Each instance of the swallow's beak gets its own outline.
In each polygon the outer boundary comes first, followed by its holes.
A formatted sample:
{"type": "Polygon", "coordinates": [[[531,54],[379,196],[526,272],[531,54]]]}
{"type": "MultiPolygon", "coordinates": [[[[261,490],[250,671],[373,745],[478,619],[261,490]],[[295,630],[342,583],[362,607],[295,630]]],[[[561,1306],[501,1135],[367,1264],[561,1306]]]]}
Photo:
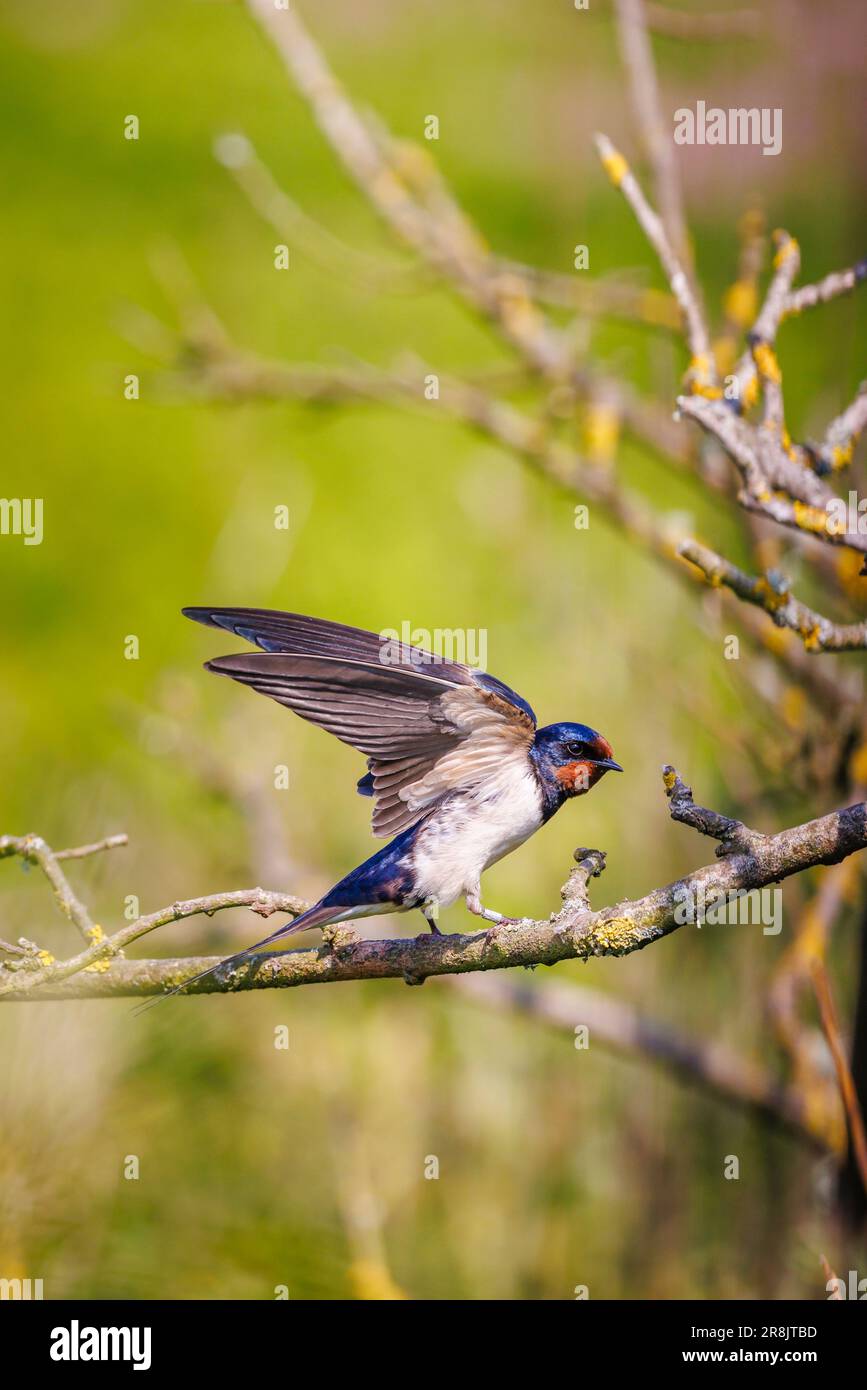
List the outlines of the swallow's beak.
{"type": "Polygon", "coordinates": [[[612,758],[603,758],[594,760],[596,766],[605,770],[612,770],[622,772],[624,768],[612,758]]]}

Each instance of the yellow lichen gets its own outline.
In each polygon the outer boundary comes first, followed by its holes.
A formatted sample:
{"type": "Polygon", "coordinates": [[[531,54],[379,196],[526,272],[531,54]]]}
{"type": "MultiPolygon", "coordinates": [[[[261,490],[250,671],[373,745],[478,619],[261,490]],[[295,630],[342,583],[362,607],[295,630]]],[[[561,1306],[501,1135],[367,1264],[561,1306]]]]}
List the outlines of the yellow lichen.
{"type": "Polygon", "coordinates": [[[783,653],[791,643],[791,635],[789,629],[768,626],[763,634],[763,642],[767,649],[775,653],[783,653]]]}
{"type": "Polygon", "coordinates": [[[104,973],[109,970],[112,961],[108,958],[103,958],[92,963],[84,968],[84,973],[104,973]]]}
{"type": "Polygon", "coordinates": [[[714,383],[712,375],[712,362],[710,356],[704,352],[693,356],[685,374],[685,382],[689,385],[691,394],[700,396],[710,399],[718,399],[722,396],[721,388],[714,383]]]}
{"type": "Polygon", "coordinates": [[[395,1282],[386,1266],[379,1261],[368,1259],[357,1259],[350,1264],[348,1271],[350,1281],[358,1298],[365,1301],[395,1301],[407,1299],[407,1295],[395,1282]]]}
{"type": "Polygon", "coordinates": [[[827,512],[823,509],[797,500],[792,503],[796,522],[801,529],[816,533],[828,532],[832,533],[828,525],[829,519],[827,512]]]}
{"type": "Polygon", "coordinates": [[[628,163],[620,152],[613,148],[602,157],[602,165],[615,187],[619,187],[624,177],[629,171],[628,163]]]}
{"type": "Polygon", "coordinates": [[[713,345],[713,352],[717,370],[722,375],[728,375],[735,362],[737,345],[735,339],[731,336],[726,335],[716,339],[713,345]]]}
{"type": "Polygon", "coordinates": [[[786,261],[799,253],[799,244],[796,239],[779,230],[774,233],[774,239],[779,246],[773,260],[774,269],[780,269],[786,261]]]}
{"type": "Polygon", "coordinates": [[[588,408],[585,419],[584,436],[585,448],[588,458],[593,462],[599,464],[607,464],[613,459],[619,442],[620,426],[620,417],[617,411],[607,403],[593,402],[588,408]]]}
{"type": "Polygon", "coordinates": [[[807,708],[807,699],[803,690],[795,686],[788,686],[784,693],[781,707],[784,719],[788,726],[794,730],[802,730],[805,726],[805,719],[807,708]]]}
{"type": "Polygon", "coordinates": [[[863,578],[861,572],[863,557],[860,552],[846,549],[839,552],[836,565],[837,573],[844,588],[850,596],[860,599],[863,593],[863,578]]]}
{"type": "Polygon", "coordinates": [[[759,342],[753,345],[753,357],[759,372],[763,378],[777,384],[781,383],[782,377],[780,367],[773,348],[768,344],[763,342],[759,342]]]}
{"type": "Polygon", "coordinates": [[[847,445],[841,446],[835,446],[832,450],[831,463],[834,470],[839,470],[848,466],[851,462],[854,450],[854,438],[847,445]]]}
{"type": "Polygon", "coordinates": [[[605,951],[616,953],[625,951],[635,943],[635,924],[627,917],[614,917],[606,920],[595,927],[589,939],[595,946],[601,946],[605,951]]]}
{"type": "Polygon", "coordinates": [[[46,966],[54,963],[56,958],[47,950],[42,949],[37,952],[37,957],[42,965],[46,966]]]}
{"type": "Polygon", "coordinates": [[[744,385],[742,393],[742,407],[744,411],[748,411],[757,402],[759,391],[758,378],[754,375],[748,378],[744,385]]]}
{"type": "Polygon", "coordinates": [[[855,751],[852,756],[850,764],[851,775],[854,781],[861,786],[867,786],[867,742],[860,745],[855,751]]]}
{"type": "Polygon", "coordinates": [[[747,327],[755,318],[757,311],[757,293],[756,286],[751,280],[739,279],[732,284],[724,295],[723,307],[726,318],[741,328],[747,327]]]}
{"type": "Polygon", "coordinates": [[[761,598],[766,611],[776,612],[788,602],[790,594],[786,590],[780,592],[764,577],[757,580],[755,584],[756,592],[761,598]]]}

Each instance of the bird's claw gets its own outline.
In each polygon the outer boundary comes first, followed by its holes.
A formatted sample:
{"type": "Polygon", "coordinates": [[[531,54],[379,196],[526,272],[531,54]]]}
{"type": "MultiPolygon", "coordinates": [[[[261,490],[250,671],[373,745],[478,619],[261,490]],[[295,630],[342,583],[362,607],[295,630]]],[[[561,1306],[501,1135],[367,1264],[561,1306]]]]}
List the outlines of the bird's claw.
{"type": "Polygon", "coordinates": [[[517,926],[531,919],[501,916],[493,925],[486,930],[485,935],[486,944],[491,945],[496,939],[500,928],[517,926]]]}

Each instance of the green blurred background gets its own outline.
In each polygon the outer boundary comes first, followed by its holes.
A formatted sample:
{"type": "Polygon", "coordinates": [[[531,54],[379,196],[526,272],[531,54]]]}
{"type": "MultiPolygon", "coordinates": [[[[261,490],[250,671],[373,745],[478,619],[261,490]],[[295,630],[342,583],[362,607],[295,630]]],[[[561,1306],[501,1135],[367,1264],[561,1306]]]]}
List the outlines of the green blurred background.
{"type": "MultiPolygon", "coordinates": [[[[147,911],[174,899],[258,882],[313,898],[370,852],[369,803],[353,795],[362,760],[318,731],[200,669],[230,644],[180,618],[184,603],[284,607],[374,628],[484,629],[490,670],[526,695],[543,721],[572,717],[602,728],[626,768],[486,876],[486,901],[512,914],[552,911],[577,843],[605,846],[610,866],[595,902],[639,894],[707,859],[708,846],[667,820],[658,767],[671,759],[713,805],[753,776],[749,747],[762,728],[702,621],[701,602],[593,514],[588,532],[574,529],[573,503],[495,447],[438,417],[381,406],[214,405],[169,396],[129,329],[140,309],[173,320],[155,269],[175,246],[239,343],[286,360],[339,362],[346,351],[380,362],[410,350],[448,371],[510,361],[491,335],[436,287],[394,293],[322,270],[294,252],[288,273],[273,269],[274,238],[211,155],[215,135],[242,129],[303,208],[350,246],[385,256],[393,247],[336,161],[243,5],[190,0],[85,0],[80,4],[7,2],[0,20],[0,107],[13,139],[7,153],[0,265],[8,323],[2,367],[8,399],[1,493],[45,498],[45,543],[0,538],[2,832],[37,831],[57,848],[125,829],[131,846],[70,870],[104,926],[119,923],[129,894],[147,911]],[[124,400],[123,378],[141,373],[141,400],[124,400]],[[290,766],[290,791],[272,789],[277,763],[290,766]],[[140,140],[123,140],[124,117],[140,117],[140,140]],[[273,528],[278,504],[289,506],[289,532],[273,528]],[[139,660],[124,659],[126,635],[139,636],[139,660]]],[[[284,1284],[292,1297],[569,1298],[580,1283],[595,1297],[788,1296],[815,1289],[821,1167],[799,1147],[637,1060],[624,1060],[517,1016],[493,1015],[434,980],[418,991],[389,982],[178,1001],[135,1019],[128,1000],[9,1008],[0,1015],[0,1276],[43,1277],[46,1297],[269,1298],[284,1284]],[[722,1180],[723,1156],[741,1156],[741,1181],[722,1180]],[[124,1180],[125,1156],[139,1156],[140,1179],[124,1180]],[[427,1155],[439,1158],[439,1180],[424,1179],[427,1155]]],[[[441,119],[435,157],[499,253],[569,273],[575,243],[589,244],[592,276],[630,269],[641,283],[663,285],[627,208],[593,161],[591,135],[603,128],[631,155],[636,150],[609,7],[546,4],[328,0],[303,12],[348,89],[401,136],[420,140],[428,113],[441,119]]],[[[755,150],[680,151],[700,271],[714,312],[735,272],[738,216],[754,205],[800,238],[806,280],[858,258],[864,221],[860,5],[767,4],[767,35],[751,43],[657,43],[668,108],[695,102],[783,106],[783,154],[770,160],[755,150]]],[[[678,935],[634,957],[556,970],[775,1064],[762,1016],[763,983],[784,942],[736,927],[678,935]]],[[[781,343],[793,433],[814,432],[853,395],[867,334],[863,300],[849,299],[786,329],[781,343]]],[[[639,385],[669,398],[684,361],[666,339],[610,324],[595,330],[591,350],[639,385]]],[[[11,860],[0,866],[0,935],[69,945],[44,883],[11,860]]],[[[175,924],[142,942],[139,954],[227,952],[255,938],[259,919],[233,913],[175,924]]],[[[661,507],[692,513],[699,532],[725,545],[726,525],[694,489],[627,445],[618,466],[661,507]]],[[[781,772],[780,793],[793,816],[828,809],[800,801],[781,772]]],[[[460,905],[443,925],[466,928],[460,905]]]]}

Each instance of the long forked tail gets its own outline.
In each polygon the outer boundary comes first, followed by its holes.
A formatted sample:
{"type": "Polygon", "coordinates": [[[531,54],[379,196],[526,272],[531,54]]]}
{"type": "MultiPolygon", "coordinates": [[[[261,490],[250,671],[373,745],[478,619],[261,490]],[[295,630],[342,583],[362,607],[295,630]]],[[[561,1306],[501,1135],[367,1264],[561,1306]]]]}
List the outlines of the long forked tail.
{"type": "Polygon", "coordinates": [[[339,907],[325,907],[321,901],[265,938],[235,954],[229,956],[165,993],[138,1006],[133,1012],[137,1016],[158,1004],[186,990],[192,985],[226,967],[240,963],[263,948],[280,939],[317,926],[323,926],[334,920],[341,910],[339,907]]]}

